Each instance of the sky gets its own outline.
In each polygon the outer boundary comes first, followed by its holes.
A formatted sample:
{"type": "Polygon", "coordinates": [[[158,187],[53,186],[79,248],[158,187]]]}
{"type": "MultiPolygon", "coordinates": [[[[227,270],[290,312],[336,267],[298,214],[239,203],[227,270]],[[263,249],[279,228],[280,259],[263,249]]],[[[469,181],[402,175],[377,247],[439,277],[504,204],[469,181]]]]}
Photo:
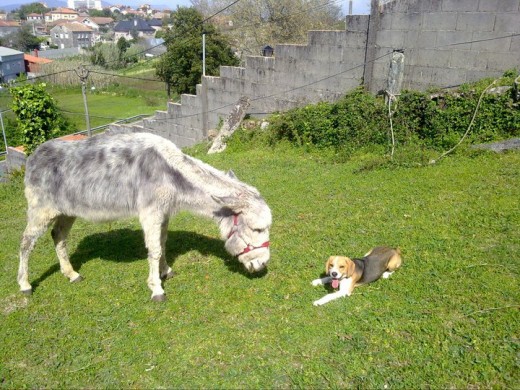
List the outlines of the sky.
{"type": "MultiPolygon", "coordinates": [[[[370,14],[370,0],[352,0],[353,6],[353,14],[370,14]]],[[[178,6],[191,6],[190,0],[175,0],[166,2],[166,1],[157,0],[157,2],[172,4],[171,8],[174,9],[178,6]]],[[[341,6],[344,14],[348,14],[349,0],[332,0],[341,6]]],[[[232,1],[230,0],[230,4],[232,1]]]]}
{"type": "MultiPolygon", "coordinates": [[[[151,0],[147,1],[143,0],[126,1],[126,3],[130,5],[139,4],[147,2],[153,4],[158,4],[167,5],[171,9],[175,9],[179,6],[192,6],[190,0],[151,0]]],[[[353,14],[359,15],[360,14],[370,14],[370,0],[352,0],[353,6],[353,14]]],[[[23,4],[38,1],[36,0],[0,0],[0,8],[2,5],[23,4]]],[[[329,0],[333,3],[341,5],[344,14],[348,14],[349,0],[329,0]]],[[[108,3],[115,4],[125,4],[125,0],[107,0],[108,3]]],[[[65,3],[66,3],[66,0],[61,0],[65,3]]],[[[229,0],[230,4],[233,0],[229,0]]]]}

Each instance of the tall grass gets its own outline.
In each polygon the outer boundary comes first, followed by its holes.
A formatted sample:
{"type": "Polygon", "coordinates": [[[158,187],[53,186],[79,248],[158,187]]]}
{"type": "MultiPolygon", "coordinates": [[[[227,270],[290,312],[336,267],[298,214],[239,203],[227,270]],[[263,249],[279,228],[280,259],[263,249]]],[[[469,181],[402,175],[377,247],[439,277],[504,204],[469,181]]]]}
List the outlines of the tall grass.
{"type": "Polygon", "coordinates": [[[146,284],[147,264],[142,235],[136,220],[97,225],[79,221],[73,230],[69,242],[72,263],[86,279],[81,284],[70,284],[60,273],[49,233],[44,235],[32,255],[30,279],[36,288],[30,299],[19,294],[16,279],[19,239],[25,223],[25,204],[20,180],[0,185],[0,323],[0,388],[449,388],[515,388],[520,381],[518,366],[520,292],[518,287],[520,232],[520,154],[480,154],[452,156],[431,167],[380,169],[357,173],[364,160],[356,156],[343,163],[287,146],[238,148],[232,146],[224,154],[207,156],[193,148],[192,153],[222,170],[232,168],[239,177],[257,187],[272,208],[274,219],[271,235],[272,255],[267,274],[251,278],[225,252],[216,226],[184,212],[170,221],[167,260],[178,275],[164,285],[169,300],[162,304],[152,304],[146,284]],[[329,291],[324,287],[313,288],[309,282],[323,272],[324,262],[331,253],[358,256],[377,244],[398,245],[404,254],[404,266],[389,279],[356,289],[352,296],[318,308],[311,303],[329,291]]]}

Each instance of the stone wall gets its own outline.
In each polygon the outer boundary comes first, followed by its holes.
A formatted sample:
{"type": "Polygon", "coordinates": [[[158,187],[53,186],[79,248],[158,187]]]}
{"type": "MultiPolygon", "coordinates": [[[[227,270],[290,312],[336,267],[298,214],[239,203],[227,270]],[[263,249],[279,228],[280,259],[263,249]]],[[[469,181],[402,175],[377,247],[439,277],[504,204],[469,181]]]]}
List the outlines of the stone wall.
{"type": "MultiPolygon", "coordinates": [[[[374,49],[370,51],[369,61],[379,57],[390,51],[400,49],[404,51],[405,65],[403,89],[424,90],[430,86],[447,87],[478,80],[482,78],[499,76],[506,70],[515,68],[520,70],[520,0],[401,0],[385,1],[379,5],[373,0],[370,28],[374,33],[369,36],[369,44],[374,49]]],[[[370,91],[375,92],[385,88],[389,60],[384,56],[381,60],[375,60],[370,80],[366,80],[370,91]]]]}
{"type": "Polygon", "coordinates": [[[402,51],[404,55],[404,67],[403,88],[423,90],[431,86],[447,87],[487,77],[495,77],[512,68],[520,69],[520,0],[372,0],[372,15],[347,16],[345,31],[310,31],[306,45],[276,45],[274,57],[246,57],[244,67],[221,67],[219,77],[204,77],[194,95],[182,95],[180,103],[169,103],[166,111],[157,112],[155,116],[132,125],[111,127],[110,131],[149,131],[166,137],[181,147],[193,145],[207,137],[208,130],[216,127],[228,114],[242,96],[249,96],[251,104],[247,112],[257,117],[320,101],[335,101],[348,91],[362,84],[373,93],[386,89],[390,63],[394,51],[402,51]]]}
{"type": "Polygon", "coordinates": [[[312,31],[308,33],[308,43],[304,45],[276,45],[274,57],[251,56],[246,58],[244,67],[220,67],[220,77],[205,76],[196,89],[196,95],[182,94],[180,103],[168,103],[167,111],[159,112],[152,118],[144,120],[136,126],[111,126],[110,131],[149,131],[163,136],[171,140],[181,147],[192,145],[205,138],[209,129],[215,128],[221,120],[225,119],[233,107],[242,96],[248,96],[251,102],[248,112],[258,117],[319,101],[335,101],[348,91],[362,84],[364,62],[368,22],[369,16],[352,18],[352,28],[346,31],[312,31]]]}

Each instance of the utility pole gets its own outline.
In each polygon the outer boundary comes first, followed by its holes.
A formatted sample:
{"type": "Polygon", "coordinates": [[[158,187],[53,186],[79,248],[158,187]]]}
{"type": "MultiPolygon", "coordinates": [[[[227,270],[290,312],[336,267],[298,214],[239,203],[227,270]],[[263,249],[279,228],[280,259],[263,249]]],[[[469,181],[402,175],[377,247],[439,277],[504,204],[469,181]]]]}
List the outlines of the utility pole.
{"type": "Polygon", "coordinates": [[[205,34],[204,32],[202,36],[202,40],[203,58],[203,64],[202,75],[205,76],[206,74],[205,69],[206,71],[206,60],[205,45],[206,47],[205,40],[205,34]]]}
{"type": "Polygon", "coordinates": [[[86,91],[86,83],[89,75],[89,71],[82,65],[77,69],[79,70],[75,70],[76,73],[80,79],[82,84],[82,92],[84,104],[86,122],[88,137],[91,137],[91,130],[89,116],[87,100],[86,91]]]}
{"type": "Polygon", "coordinates": [[[4,141],[5,146],[6,154],[8,153],[8,145],[6,137],[4,125],[3,118],[3,111],[0,111],[0,124],[2,128],[3,139],[4,141]]]}
{"type": "Polygon", "coordinates": [[[208,137],[208,109],[207,86],[207,81],[205,77],[206,75],[206,68],[205,37],[205,32],[202,36],[203,58],[203,65],[201,83],[201,98],[202,120],[202,128],[204,137],[208,137]]]}

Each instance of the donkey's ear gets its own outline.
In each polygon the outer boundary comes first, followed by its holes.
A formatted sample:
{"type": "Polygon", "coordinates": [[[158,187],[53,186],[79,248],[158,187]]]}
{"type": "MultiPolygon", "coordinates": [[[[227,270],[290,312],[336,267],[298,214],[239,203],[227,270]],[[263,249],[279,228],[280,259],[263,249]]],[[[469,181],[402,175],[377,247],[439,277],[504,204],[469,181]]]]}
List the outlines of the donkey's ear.
{"type": "Polygon", "coordinates": [[[221,196],[211,195],[214,200],[219,204],[224,207],[228,208],[235,212],[239,212],[244,206],[244,205],[241,199],[237,196],[221,196]]]}
{"type": "Polygon", "coordinates": [[[234,179],[237,179],[238,181],[238,178],[233,171],[234,170],[229,169],[231,170],[228,170],[227,175],[228,176],[234,179]]]}

